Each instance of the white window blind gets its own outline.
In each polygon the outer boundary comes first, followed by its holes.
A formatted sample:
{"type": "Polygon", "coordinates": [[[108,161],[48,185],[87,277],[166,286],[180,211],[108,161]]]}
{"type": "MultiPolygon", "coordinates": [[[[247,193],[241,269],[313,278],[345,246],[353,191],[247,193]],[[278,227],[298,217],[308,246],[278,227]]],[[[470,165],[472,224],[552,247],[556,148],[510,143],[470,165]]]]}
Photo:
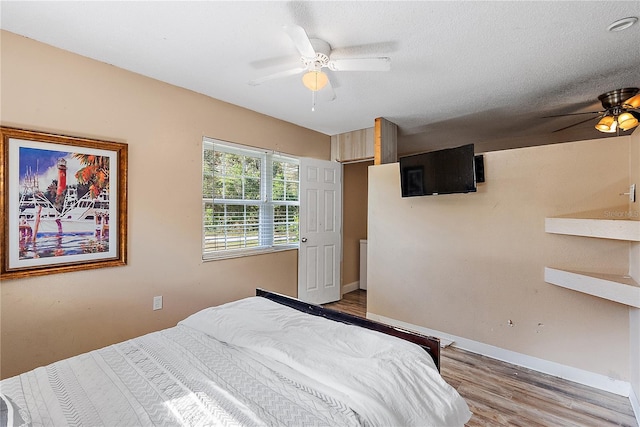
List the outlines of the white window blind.
{"type": "Polygon", "coordinates": [[[298,159],[266,151],[204,138],[203,145],[203,259],[237,256],[298,247],[299,237],[299,166],[298,159]]]}

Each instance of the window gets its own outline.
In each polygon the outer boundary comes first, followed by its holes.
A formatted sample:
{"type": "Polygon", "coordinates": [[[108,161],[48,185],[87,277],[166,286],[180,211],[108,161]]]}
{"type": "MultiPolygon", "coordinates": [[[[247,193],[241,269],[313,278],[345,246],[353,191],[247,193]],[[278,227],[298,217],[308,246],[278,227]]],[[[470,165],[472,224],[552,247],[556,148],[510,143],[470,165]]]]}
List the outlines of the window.
{"type": "Polygon", "coordinates": [[[203,222],[203,259],[223,258],[277,250],[298,248],[299,239],[299,164],[296,158],[276,154],[268,151],[231,144],[205,138],[203,142],[203,190],[202,194],[203,222]]]}

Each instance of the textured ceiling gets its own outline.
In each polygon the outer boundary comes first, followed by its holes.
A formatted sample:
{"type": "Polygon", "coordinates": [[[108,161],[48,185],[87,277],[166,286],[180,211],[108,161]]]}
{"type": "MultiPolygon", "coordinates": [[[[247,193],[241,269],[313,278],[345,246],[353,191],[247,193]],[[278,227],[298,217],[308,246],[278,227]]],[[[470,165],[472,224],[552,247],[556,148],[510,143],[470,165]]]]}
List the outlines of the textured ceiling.
{"type": "Polygon", "coordinates": [[[542,118],[549,115],[601,110],[597,96],[612,89],[640,86],[640,23],[622,32],[609,32],[606,27],[617,19],[640,15],[640,1],[567,1],[425,2],[384,1],[278,2],[271,1],[127,2],[23,2],[1,1],[1,28],[39,41],[330,135],[373,126],[375,117],[383,117],[399,125],[399,151],[403,154],[475,142],[477,151],[482,151],[608,136],[593,129],[595,121],[560,132],[552,132],[586,117],[542,118]],[[311,111],[312,97],[297,74],[251,87],[248,81],[299,65],[299,56],[294,45],[281,26],[296,24],[305,28],[310,37],[326,40],[333,48],[332,58],[387,56],[391,58],[391,72],[328,72],[337,98],[327,102],[320,91],[315,111],[311,111]]]}

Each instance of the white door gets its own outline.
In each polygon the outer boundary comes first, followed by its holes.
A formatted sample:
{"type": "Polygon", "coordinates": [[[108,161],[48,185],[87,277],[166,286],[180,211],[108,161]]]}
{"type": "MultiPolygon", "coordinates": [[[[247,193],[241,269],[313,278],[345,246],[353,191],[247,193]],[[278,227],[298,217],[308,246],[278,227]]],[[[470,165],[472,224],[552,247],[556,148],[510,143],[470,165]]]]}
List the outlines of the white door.
{"type": "Polygon", "coordinates": [[[341,296],[340,284],[342,215],[342,164],[335,162],[304,158],[300,162],[300,243],[298,267],[298,298],[306,302],[321,304],[339,300],[341,296]]]}

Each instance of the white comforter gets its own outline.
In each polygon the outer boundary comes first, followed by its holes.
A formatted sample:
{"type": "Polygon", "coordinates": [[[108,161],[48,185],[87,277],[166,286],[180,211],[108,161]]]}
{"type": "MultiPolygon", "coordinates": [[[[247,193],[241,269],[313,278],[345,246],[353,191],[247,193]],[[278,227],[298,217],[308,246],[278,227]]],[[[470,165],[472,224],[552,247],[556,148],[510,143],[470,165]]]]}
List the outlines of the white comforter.
{"type": "Polygon", "coordinates": [[[471,416],[465,401],[439,375],[429,355],[417,346],[379,333],[305,314],[263,298],[253,297],[196,313],[173,327],[67,359],[0,381],[0,426],[213,426],[341,426],[462,426],[471,416]]]}
{"type": "Polygon", "coordinates": [[[470,418],[471,414],[466,403],[452,387],[443,380],[429,355],[418,346],[383,334],[305,314],[260,297],[254,297],[203,310],[179,323],[200,331],[245,352],[261,355],[264,363],[284,376],[337,398],[346,403],[369,423],[378,426],[463,426],[470,418]]]}

